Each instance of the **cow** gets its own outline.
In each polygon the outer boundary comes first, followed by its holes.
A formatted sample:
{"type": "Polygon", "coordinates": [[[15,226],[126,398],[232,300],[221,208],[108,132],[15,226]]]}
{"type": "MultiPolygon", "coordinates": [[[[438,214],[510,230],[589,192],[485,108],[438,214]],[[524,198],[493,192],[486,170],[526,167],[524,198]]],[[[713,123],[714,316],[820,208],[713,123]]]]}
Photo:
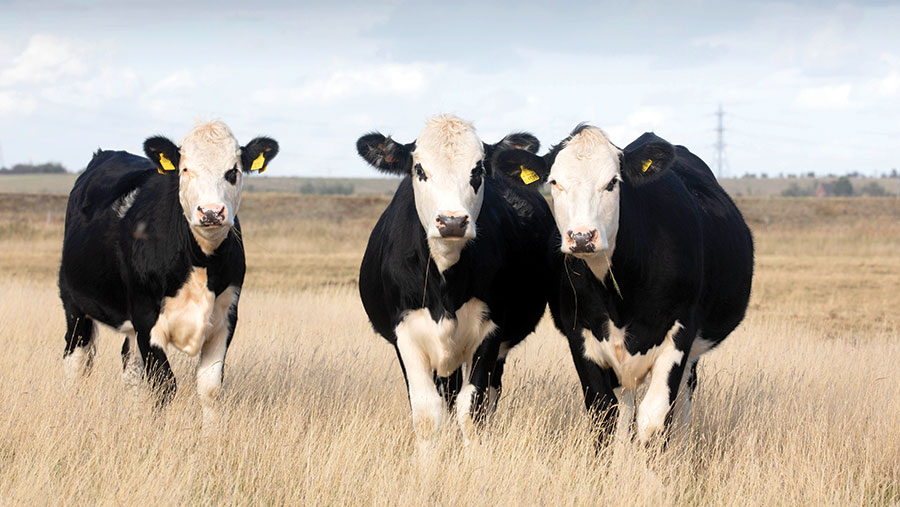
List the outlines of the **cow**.
{"type": "Polygon", "coordinates": [[[196,381],[205,421],[215,416],[214,403],[221,388],[225,355],[236,328],[239,296],[246,271],[238,214],[244,173],[265,170],[278,151],[277,141],[259,136],[241,148],[227,125],[219,121],[196,125],[177,146],[164,136],[149,137],[143,145],[147,159],[124,151],[97,151],[83,173],[77,178],[68,200],[58,287],[67,323],[64,363],[66,375],[71,381],[90,372],[96,347],[97,324],[103,324],[126,335],[122,348],[123,376],[126,385],[137,385],[145,376],[157,394],[157,405],[164,406],[175,393],[176,383],[165,352],[167,344],[190,355],[200,355],[196,381]]]}
{"type": "Polygon", "coordinates": [[[554,226],[547,202],[537,191],[521,188],[492,170],[493,158],[505,150],[518,148],[535,153],[540,142],[529,133],[512,133],[493,145],[482,143],[471,123],[451,115],[438,115],[429,119],[417,140],[405,145],[376,132],[360,137],[356,150],[370,165],[383,172],[403,176],[396,193],[372,231],[360,269],[359,288],[362,303],[375,331],[394,346],[407,386],[418,447],[425,450],[455,403],[457,421],[467,445],[476,435],[476,425],[494,410],[502,388],[501,379],[507,352],[533,331],[544,313],[550,282],[550,256],[543,245],[554,226]]]}
{"type": "Polygon", "coordinates": [[[548,302],[556,327],[567,337],[588,410],[598,424],[601,444],[613,433],[635,436],[642,442],[665,441],[670,424],[687,425],[693,393],[697,387],[697,363],[699,356],[721,343],[743,319],[749,300],[754,265],[753,238],[740,212],[719,184],[707,165],[683,146],[674,146],[652,133],[645,133],[620,151],[599,128],[583,124],[541,158],[524,150],[511,150],[498,155],[498,171],[513,175],[526,170],[549,183],[556,226],[547,246],[557,253],[554,288],[548,302]],[[635,390],[646,383],[646,391],[635,415],[635,390]]]}

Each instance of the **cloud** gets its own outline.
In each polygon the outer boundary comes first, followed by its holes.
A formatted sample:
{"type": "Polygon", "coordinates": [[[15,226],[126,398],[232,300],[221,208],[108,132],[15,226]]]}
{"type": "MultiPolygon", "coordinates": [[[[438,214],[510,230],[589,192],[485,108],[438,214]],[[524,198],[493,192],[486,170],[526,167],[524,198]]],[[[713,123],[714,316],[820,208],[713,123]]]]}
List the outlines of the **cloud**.
{"type": "Polygon", "coordinates": [[[55,82],[63,78],[75,76],[83,76],[87,71],[87,66],[83,58],[83,48],[73,42],[64,40],[54,36],[43,34],[38,34],[31,37],[22,53],[14,58],[11,66],[0,73],[0,86],[27,85],[37,85],[55,82]]]}
{"type": "Polygon", "coordinates": [[[433,78],[443,70],[443,65],[414,63],[410,64],[384,63],[334,71],[326,77],[311,80],[302,86],[294,88],[269,88],[256,92],[253,97],[254,101],[262,105],[311,105],[337,102],[351,98],[366,96],[400,96],[415,95],[425,90],[433,78]]]}
{"type": "Polygon", "coordinates": [[[795,103],[799,106],[806,109],[823,111],[849,109],[852,105],[850,101],[850,95],[852,88],[852,84],[840,84],[842,85],[825,86],[806,88],[801,90],[796,96],[795,103]]]}
{"type": "Polygon", "coordinates": [[[877,82],[877,92],[883,97],[895,97],[900,91],[900,72],[895,71],[877,82]]]}
{"type": "Polygon", "coordinates": [[[36,105],[35,101],[16,92],[6,91],[0,91],[0,115],[29,114],[35,109],[36,105]]]}

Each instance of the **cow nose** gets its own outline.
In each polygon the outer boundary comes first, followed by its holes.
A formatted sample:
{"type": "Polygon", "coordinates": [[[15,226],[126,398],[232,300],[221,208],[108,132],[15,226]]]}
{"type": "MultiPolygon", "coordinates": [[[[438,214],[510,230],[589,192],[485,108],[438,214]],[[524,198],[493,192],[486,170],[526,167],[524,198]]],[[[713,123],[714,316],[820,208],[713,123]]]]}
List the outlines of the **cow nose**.
{"type": "Polygon", "coordinates": [[[469,216],[464,214],[458,215],[437,215],[436,224],[441,237],[454,238],[463,237],[469,222],[469,216]]]}
{"type": "Polygon", "coordinates": [[[201,226],[218,226],[223,224],[227,217],[227,207],[218,203],[214,203],[210,204],[205,204],[197,207],[197,215],[201,226]]]}
{"type": "Polygon", "coordinates": [[[595,239],[598,235],[598,232],[596,228],[586,229],[588,228],[578,228],[573,230],[569,230],[567,233],[571,253],[587,253],[594,252],[596,248],[596,243],[595,239]]]}

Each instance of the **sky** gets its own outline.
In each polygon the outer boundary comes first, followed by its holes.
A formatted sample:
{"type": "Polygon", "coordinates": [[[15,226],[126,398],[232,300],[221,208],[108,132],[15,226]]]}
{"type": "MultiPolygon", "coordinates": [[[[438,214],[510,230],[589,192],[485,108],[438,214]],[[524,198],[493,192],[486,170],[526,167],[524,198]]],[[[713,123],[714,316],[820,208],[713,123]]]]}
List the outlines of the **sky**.
{"type": "Polygon", "coordinates": [[[198,120],[223,119],[243,144],[258,134],[275,137],[282,149],[266,175],[361,177],[378,175],[356,155],[355,140],[373,129],[406,143],[414,140],[431,114],[453,113],[474,123],[483,141],[493,144],[510,131],[531,131],[542,141],[542,154],[582,121],[603,128],[620,148],[647,130],[689,148],[716,170],[717,110],[721,104],[725,148],[722,175],[836,173],[882,174],[900,165],[900,2],[641,2],[247,2],[170,2],[0,0],[0,164],[60,162],[72,171],[82,169],[98,147],[140,152],[144,138],[162,133],[177,142],[198,120]]]}

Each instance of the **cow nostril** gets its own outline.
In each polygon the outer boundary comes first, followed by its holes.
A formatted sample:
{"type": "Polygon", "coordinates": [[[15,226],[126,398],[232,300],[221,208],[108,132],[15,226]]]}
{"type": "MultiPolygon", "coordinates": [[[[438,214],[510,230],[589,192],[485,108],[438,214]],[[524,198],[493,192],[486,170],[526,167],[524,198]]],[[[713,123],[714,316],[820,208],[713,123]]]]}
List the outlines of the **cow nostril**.
{"type": "Polygon", "coordinates": [[[569,238],[570,239],[574,239],[574,234],[572,230],[569,230],[567,233],[567,235],[569,238]]]}
{"type": "Polygon", "coordinates": [[[588,238],[589,240],[593,239],[596,233],[596,230],[591,230],[588,234],[588,238]]]}

